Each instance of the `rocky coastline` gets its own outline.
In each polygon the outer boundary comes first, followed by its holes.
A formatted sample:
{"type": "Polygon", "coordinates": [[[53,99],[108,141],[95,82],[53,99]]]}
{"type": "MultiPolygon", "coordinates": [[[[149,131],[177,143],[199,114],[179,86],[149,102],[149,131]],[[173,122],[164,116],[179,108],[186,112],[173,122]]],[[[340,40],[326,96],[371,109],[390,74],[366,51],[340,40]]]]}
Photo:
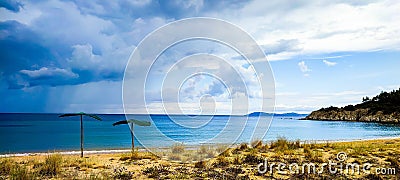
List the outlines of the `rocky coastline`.
{"type": "Polygon", "coordinates": [[[400,89],[389,92],[382,92],[378,95],[372,98],[366,97],[362,97],[362,103],[354,105],[349,105],[342,107],[334,107],[322,108],[313,112],[304,118],[301,119],[306,120],[322,120],[345,121],[375,122],[383,123],[400,124],[400,89]]]}
{"type": "Polygon", "coordinates": [[[323,120],[344,121],[351,121],[370,122],[389,123],[396,124],[400,124],[400,113],[396,112],[390,113],[391,114],[386,114],[381,111],[375,112],[376,113],[371,113],[369,109],[359,109],[351,111],[340,109],[336,109],[338,110],[334,110],[324,111],[320,110],[314,111],[310,114],[304,118],[301,119],[304,120],[323,120]]]}

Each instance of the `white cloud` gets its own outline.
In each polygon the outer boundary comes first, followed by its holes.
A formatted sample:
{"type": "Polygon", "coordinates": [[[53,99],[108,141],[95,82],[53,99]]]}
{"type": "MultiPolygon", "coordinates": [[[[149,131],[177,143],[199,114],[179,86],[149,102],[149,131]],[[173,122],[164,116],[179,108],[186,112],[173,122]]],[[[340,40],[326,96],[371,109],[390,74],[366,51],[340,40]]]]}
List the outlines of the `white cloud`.
{"type": "Polygon", "coordinates": [[[281,113],[288,112],[294,112],[309,113],[314,110],[320,109],[322,107],[326,107],[333,106],[342,107],[350,104],[354,104],[361,103],[362,97],[369,96],[376,92],[370,92],[351,90],[344,90],[342,91],[335,91],[327,93],[295,92],[277,93],[276,104],[276,111],[281,113]],[[299,98],[299,94],[301,94],[301,98],[299,98]]]}
{"type": "Polygon", "coordinates": [[[323,60],[323,63],[328,66],[334,66],[338,63],[335,62],[332,62],[327,60],[323,60]]]}
{"type": "Polygon", "coordinates": [[[302,61],[298,63],[299,69],[300,67],[301,72],[306,73],[311,71],[311,69],[309,69],[307,65],[306,65],[304,61],[302,61]]]}
{"type": "Polygon", "coordinates": [[[111,77],[115,79],[121,80],[122,78],[123,71],[125,67],[128,60],[129,55],[134,48],[132,47],[119,48],[112,51],[105,51],[100,54],[94,54],[92,45],[88,44],[82,45],[79,44],[72,46],[72,53],[71,57],[67,59],[68,65],[74,70],[80,71],[87,70],[91,72],[94,78],[104,78],[111,77]]]}
{"type": "Polygon", "coordinates": [[[242,27],[252,35],[261,44],[273,44],[282,39],[290,39],[298,41],[298,52],[293,52],[290,48],[275,55],[269,56],[269,60],[276,60],[289,59],[299,55],[308,55],[337,52],[368,51],[380,49],[400,50],[400,44],[400,13],[397,12],[400,7],[400,2],[396,1],[365,1],[354,3],[348,2],[326,1],[321,2],[309,1],[304,1],[293,4],[285,1],[271,1],[255,0],[239,9],[218,11],[210,14],[216,17],[220,17],[230,20],[242,27]]]}
{"type": "Polygon", "coordinates": [[[42,78],[49,78],[61,76],[61,77],[72,78],[76,78],[80,76],[74,73],[69,70],[57,68],[51,68],[43,67],[38,70],[21,70],[20,73],[28,75],[31,78],[37,79],[42,78]]]}
{"type": "Polygon", "coordinates": [[[79,75],[73,72],[69,69],[65,69],[54,67],[49,68],[47,67],[43,67],[37,70],[20,70],[19,73],[15,74],[11,77],[12,83],[11,87],[12,86],[16,88],[27,88],[40,85],[48,85],[53,86],[69,84],[74,84],[79,77],[79,75]]]}
{"type": "Polygon", "coordinates": [[[20,8],[20,11],[17,13],[8,10],[4,8],[0,8],[0,15],[1,13],[0,19],[1,21],[8,20],[14,20],[26,25],[32,24],[31,23],[32,21],[38,18],[42,14],[40,10],[30,8],[32,7],[31,4],[27,3],[24,2],[23,8],[20,8]]]}

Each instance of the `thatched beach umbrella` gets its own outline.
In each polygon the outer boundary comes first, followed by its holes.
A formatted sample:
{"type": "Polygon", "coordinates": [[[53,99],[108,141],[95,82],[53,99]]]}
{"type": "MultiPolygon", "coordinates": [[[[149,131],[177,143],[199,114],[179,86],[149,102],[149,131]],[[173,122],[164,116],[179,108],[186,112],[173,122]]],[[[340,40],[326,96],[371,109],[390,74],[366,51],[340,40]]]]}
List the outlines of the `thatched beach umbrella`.
{"type": "Polygon", "coordinates": [[[83,113],[85,112],[81,112],[79,113],[69,113],[60,115],[59,117],[65,117],[76,116],[80,116],[80,134],[81,138],[80,136],[81,142],[80,141],[81,153],[81,157],[83,157],[83,144],[84,140],[83,136],[84,132],[83,123],[83,116],[88,116],[94,119],[101,121],[101,118],[95,115],[89,114],[83,113]]]}
{"type": "Polygon", "coordinates": [[[132,147],[132,152],[134,152],[134,140],[133,127],[134,125],[143,126],[150,126],[151,124],[151,123],[147,121],[142,121],[133,119],[129,119],[127,120],[123,120],[113,123],[113,126],[124,124],[132,123],[130,131],[131,135],[132,147]]]}

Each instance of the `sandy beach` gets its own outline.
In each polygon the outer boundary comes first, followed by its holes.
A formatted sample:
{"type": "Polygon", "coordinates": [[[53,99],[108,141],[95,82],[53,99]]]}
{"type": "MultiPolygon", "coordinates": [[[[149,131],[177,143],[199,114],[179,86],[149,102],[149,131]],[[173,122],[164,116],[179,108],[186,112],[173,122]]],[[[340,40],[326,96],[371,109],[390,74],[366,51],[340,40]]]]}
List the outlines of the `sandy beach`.
{"type": "Polygon", "coordinates": [[[181,145],[177,145],[163,151],[161,158],[141,149],[133,154],[128,150],[94,151],[87,151],[84,158],[80,158],[78,152],[32,153],[27,154],[3,155],[0,160],[0,179],[139,179],[245,179],[278,178],[284,179],[297,178],[305,178],[318,179],[322,178],[357,179],[400,179],[400,138],[394,138],[370,140],[361,140],[346,142],[321,142],[317,143],[311,142],[305,143],[298,141],[288,141],[282,137],[272,142],[255,141],[250,144],[241,144],[225,150],[223,145],[216,148],[204,145],[193,150],[193,147],[187,148],[181,145]],[[201,161],[196,161],[200,157],[201,161]]]}

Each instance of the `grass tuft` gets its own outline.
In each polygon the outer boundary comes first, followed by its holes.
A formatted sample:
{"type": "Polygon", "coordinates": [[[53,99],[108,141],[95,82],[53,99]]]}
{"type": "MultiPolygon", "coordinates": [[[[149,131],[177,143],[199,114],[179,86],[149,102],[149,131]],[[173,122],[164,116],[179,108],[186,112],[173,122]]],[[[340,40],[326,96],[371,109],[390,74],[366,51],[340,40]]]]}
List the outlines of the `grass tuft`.
{"type": "Polygon", "coordinates": [[[14,167],[17,164],[12,160],[7,158],[0,160],[0,175],[8,175],[14,167]]]}
{"type": "Polygon", "coordinates": [[[62,162],[62,156],[59,154],[52,154],[47,156],[44,163],[38,164],[39,174],[41,175],[50,176],[54,176],[60,173],[61,169],[62,162]]]}
{"type": "Polygon", "coordinates": [[[26,165],[22,164],[21,165],[14,161],[10,159],[6,158],[7,159],[2,159],[0,162],[0,179],[11,179],[18,180],[35,179],[37,175],[29,170],[26,165]]]}
{"type": "Polygon", "coordinates": [[[171,173],[170,168],[165,166],[160,165],[158,166],[153,166],[145,168],[142,172],[150,178],[157,178],[157,179],[164,175],[164,176],[169,174],[171,173]]]}
{"type": "Polygon", "coordinates": [[[183,153],[185,150],[185,146],[182,144],[174,144],[172,147],[172,153],[176,154],[183,153]]]}
{"type": "Polygon", "coordinates": [[[273,149],[280,151],[290,150],[294,150],[300,148],[301,148],[301,144],[299,140],[292,142],[294,141],[288,141],[286,138],[282,137],[277,137],[279,138],[275,141],[271,142],[270,148],[273,149]]]}
{"type": "Polygon", "coordinates": [[[263,145],[263,142],[260,140],[255,140],[251,142],[251,146],[254,148],[259,149],[261,149],[263,145]]]}
{"type": "Polygon", "coordinates": [[[36,179],[36,174],[33,174],[35,173],[29,171],[27,167],[25,165],[21,165],[15,164],[15,166],[11,169],[10,174],[10,179],[17,180],[25,180],[36,179]]]}

